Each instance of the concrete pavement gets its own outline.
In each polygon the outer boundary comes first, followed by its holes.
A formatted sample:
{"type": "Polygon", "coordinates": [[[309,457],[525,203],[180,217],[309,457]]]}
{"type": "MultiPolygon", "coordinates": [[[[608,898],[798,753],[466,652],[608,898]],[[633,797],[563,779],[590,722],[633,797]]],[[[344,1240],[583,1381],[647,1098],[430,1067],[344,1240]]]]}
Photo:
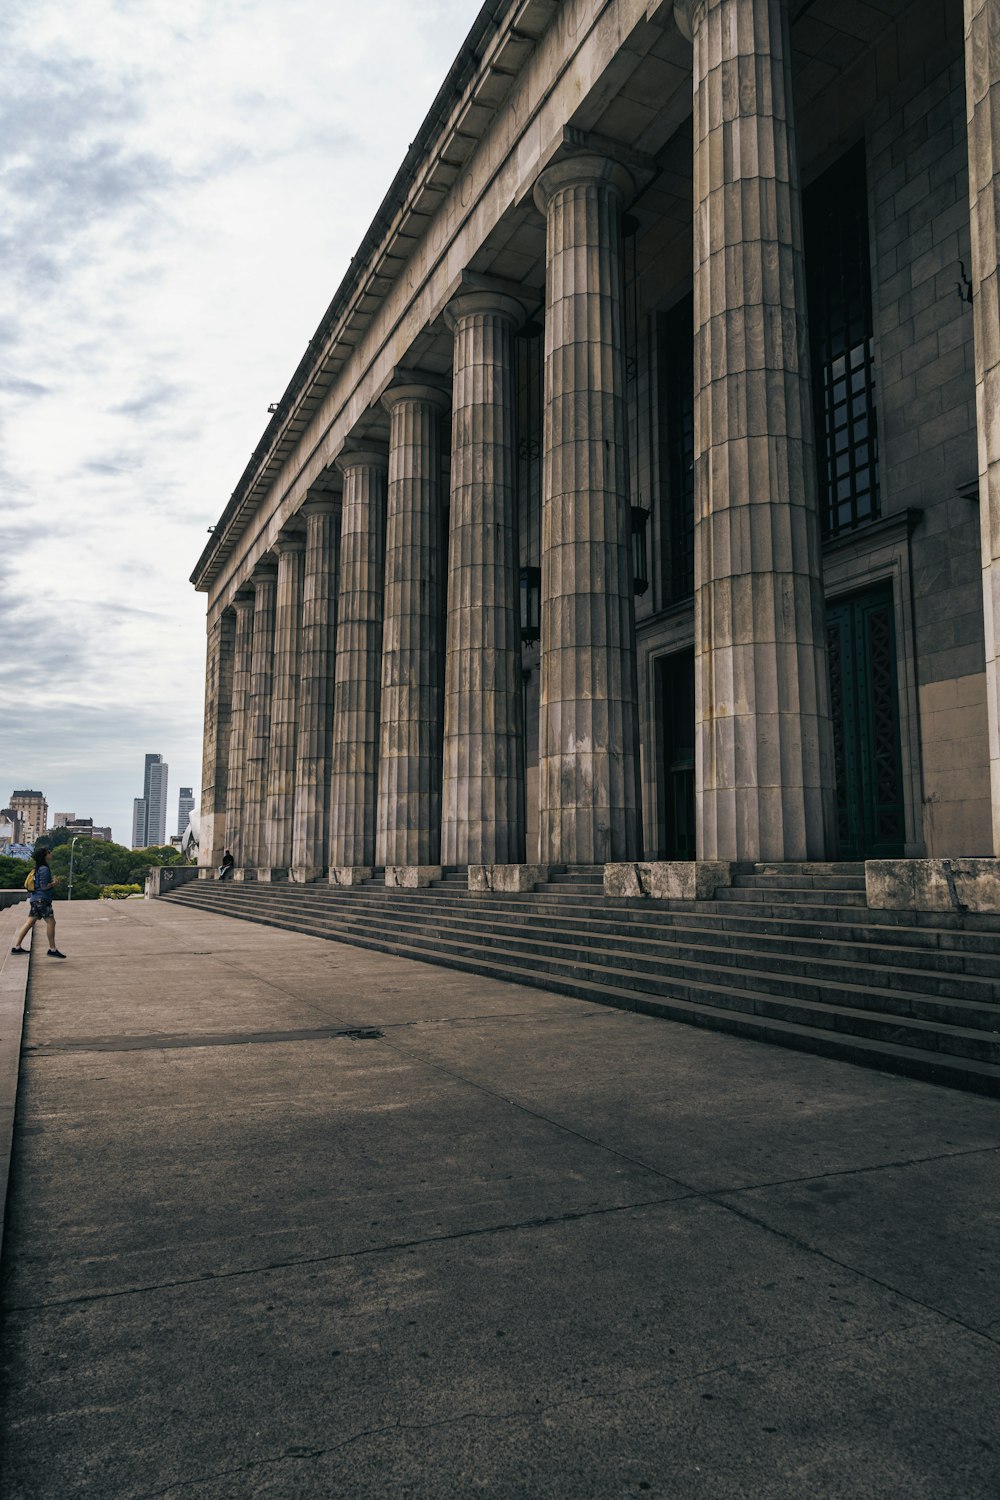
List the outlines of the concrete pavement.
{"type": "Polygon", "coordinates": [[[295,1500],[318,1497],[596,1497],[993,1500],[1000,1494],[1000,1103],[816,1058],[157,902],[61,906],[58,933],[66,964],[33,956],[5,1244],[0,1489],[6,1500],[295,1500]]]}

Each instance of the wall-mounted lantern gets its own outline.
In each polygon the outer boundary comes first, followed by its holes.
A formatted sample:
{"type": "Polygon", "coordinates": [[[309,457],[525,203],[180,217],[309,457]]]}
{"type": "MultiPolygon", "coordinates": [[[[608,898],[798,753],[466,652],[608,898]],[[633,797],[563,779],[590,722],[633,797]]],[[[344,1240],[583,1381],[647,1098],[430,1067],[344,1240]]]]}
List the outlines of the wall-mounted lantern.
{"type": "Polygon", "coordinates": [[[646,509],[638,506],[631,506],[631,539],[634,594],[643,595],[649,587],[647,547],[647,524],[650,512],[646,509]]]}
{"type": "Polygon", "coordinates": [[[540,569],[536,567],[525,567],[520,570],[520,617],[522,642],[529,644],[536,642],[540,634],[540,569]]]}

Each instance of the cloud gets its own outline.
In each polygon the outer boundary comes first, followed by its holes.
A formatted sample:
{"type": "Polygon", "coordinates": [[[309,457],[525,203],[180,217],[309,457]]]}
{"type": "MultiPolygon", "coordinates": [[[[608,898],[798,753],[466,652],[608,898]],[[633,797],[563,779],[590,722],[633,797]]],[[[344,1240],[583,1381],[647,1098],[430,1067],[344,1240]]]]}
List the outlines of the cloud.
{"type": "Polygon", "coordinates": [[[48,395],[49,387],[35,381],[13,377],[5,377],[0,374],[0,390],[10,395],[30,397],[48,395]]]}
{"type": "Polygon", "coordinates": [[[171,765],[171,786],[199,783],[205,604],[186,580],[267,422],[267,407],[283,390],[347,267],[477,10],[480,0],[368,0],[360,10],[351,0],[287,0],[279,7],[261,0],[7,0],[0,68],[0,334],[4,426],[0,434],[0,634],[0,691],[8,707],[0,752],[0,799],[6,782],[41,785],[52,803],[109,822],[126,839],[146,751],[160,751],[171,765]]]}
{"type": "Polygon", "coordinates": [[[148,389],[142,394],[131,398],[112,407],[111,411],[122,416],[142,417],[175,401],[183,389],[178,384],[161,384],[148,389]]]}

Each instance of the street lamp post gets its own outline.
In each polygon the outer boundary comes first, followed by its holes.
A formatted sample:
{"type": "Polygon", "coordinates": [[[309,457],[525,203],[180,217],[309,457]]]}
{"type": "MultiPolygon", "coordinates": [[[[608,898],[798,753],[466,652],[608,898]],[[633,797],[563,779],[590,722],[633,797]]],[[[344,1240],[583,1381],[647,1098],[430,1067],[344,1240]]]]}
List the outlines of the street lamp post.
{"type": "Polygon", "coordinates": [[[80,836],[74,836],[71,840],[71,850],[69,874],[68,894],[66,899],[72,900],[73,879],[75,848],[75,844],[80,836]]]}

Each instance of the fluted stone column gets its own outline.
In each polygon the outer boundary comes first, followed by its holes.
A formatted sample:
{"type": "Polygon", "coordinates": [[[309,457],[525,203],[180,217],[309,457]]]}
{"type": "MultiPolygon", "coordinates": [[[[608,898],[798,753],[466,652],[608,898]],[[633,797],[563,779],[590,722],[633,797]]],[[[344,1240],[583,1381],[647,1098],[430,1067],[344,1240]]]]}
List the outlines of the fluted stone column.
{"type": "Polygon", "coordinates": [[[815,482],[799,187],[794,145],[787,13],[782,0],[685,0],[675,12],[693,40],[694,144],[696,790],[699,859],[776,860],[828,859],[835,852],[834,781],[826,657],[819,526],[815,482]]]}
{"type": "Polygon", "coordinates": [[[388,867],[439,865],[442,734],[443,659],[441,415],[448,405],[447,397],[432,385],[409,383],[392,386],[382,399],[391,416],[387,506],[377,842],[377,862],[388,867]]]}
{"type": "Polygon", "coordinates": [[[295,774],[291,878],[298,882],[313,880],[326,872],[329,834],[329,813],[336,620],[336,599],[340,522],[340,499],[334,495],[319,495],[309,498],[300,510],[307,523],[301,622],[297,750],[295,774]]]}
{"type": "Polygon", "coordinates": [[[225,822],[229,780],[229,746],[235,634],[235,617],[231,609],[220,613],[208,628],[206,663],[206,685],[200,818],[199,863],[206,866],[219,865],[224,851],[225,822]]]}
{"type": "Polygon", "coordinates": [[[469,291],[452,300],[444,315],[454,335],[448,609],[446,630],[441,855],[443,865],[519,863],[524,861],[523,713],[521,675],[513,358],[514,335],[524,313],[514,298],[490,292],[469,291]]]}
{"type": "Polygon", "coordinates": [[[1000,278],[998,274],[998,240],[1000,236],[1000,14],[994,0],[965,0],[965,64],[967,105],[972,276],[980,493],[980,506],[993,838],[993,854],[1000,856],[1000,589],[1000,278]]]}
{"type": "Polygon", "coordinates": [[[277,567],[273,561],[258,564],[252,579],[254,590],[253,633],[245,785],[243,804],[243,864],[235,878],[256,878],[257,868],[266,861],[266,846],[263,841],[268,754],[270,737],[274,650],[275,610],[277,567]]]}
{"type": "Polygon", "coordinates": [[[633,859],[640,855],[634,602],[632,592],[622,313],[621,208],[633,185],[625,168],[597,156],[580,156],[557,163],[541,173],[534,196],[547,221],[541,589],[541,692],[539,738],[539,859],[544,863],[590,864],[633,859]]]}
{"type": "Polygon", "coordinates": [[[298,720],[298,693],[302,600],[305,556],[305,536],[294,533],[279,538],[274,548],[278,555],[270,744],[267,764],[266,801],[266,836],[262,843],[265,858],[258,870],[258,880],[286,879],[291,860],[298,720]]]}
{"type": "Polygon", "coordinates": [[[235,635],[229,745],[229,773],[224,845],[232,854],[237,868],[243,864],[244,838],[244,803],[249,722],[252,651],[254,616],[254,595],[252,591],[241,591],[234,599],[235,635]]]}
{"type": "Polygon", "coordinates": [[[377,784],[379,743],[387,462],[386,453],[375,447],[345,449],[336,461],[344,477],[342,507],[333,712],[329,866],[331,884],[370,874],[375,864],[377,784]]]}

